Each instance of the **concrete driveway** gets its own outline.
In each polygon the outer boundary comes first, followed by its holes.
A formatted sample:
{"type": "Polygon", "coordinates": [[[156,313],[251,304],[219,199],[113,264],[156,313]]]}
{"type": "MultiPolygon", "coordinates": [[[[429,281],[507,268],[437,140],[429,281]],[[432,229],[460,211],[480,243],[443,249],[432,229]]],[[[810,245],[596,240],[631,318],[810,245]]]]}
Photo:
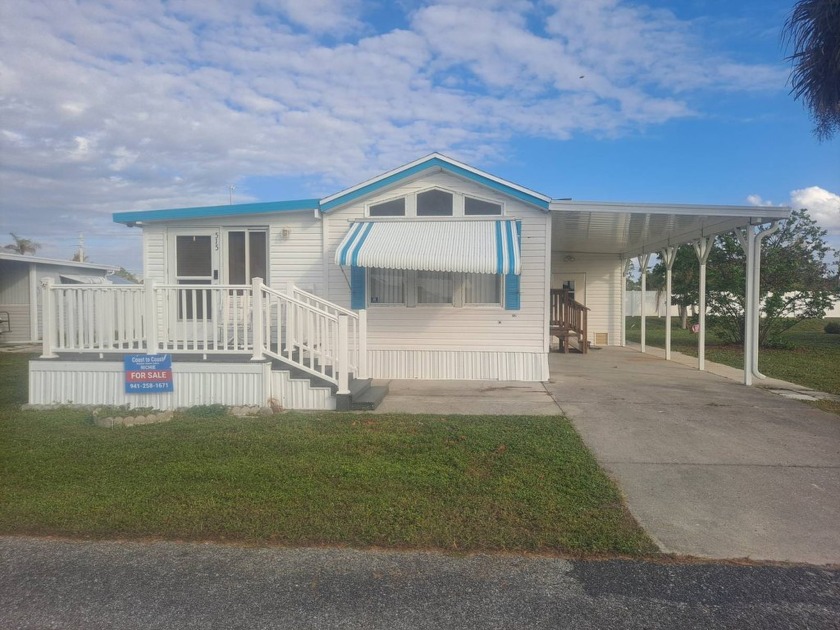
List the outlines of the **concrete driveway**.
{"type": "Polygon", "coordinates": [[[665,551],[712,558],[740,558],[840,565],[840,417],[758,388],[747,388],[738,382],[625,348],[606,348],[583,355],[550,355],[551,379],[546,388],[566,415],[570,418],[600,462],[619,484],[634,515],[665,551]]]}

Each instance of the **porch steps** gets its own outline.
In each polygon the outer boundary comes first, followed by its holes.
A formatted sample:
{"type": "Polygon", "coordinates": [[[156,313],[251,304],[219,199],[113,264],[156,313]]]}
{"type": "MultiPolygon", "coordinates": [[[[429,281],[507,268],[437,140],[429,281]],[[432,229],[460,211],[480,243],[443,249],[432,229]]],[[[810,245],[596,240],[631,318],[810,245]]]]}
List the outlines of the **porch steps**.
{"type": "Polygon", "coordinates": [[[333,409],[335,405],[334,389],[328,385],[315,383],[307,376],[300,378],[292,374],[291,370],[285,369],[271,369],[271,386],[272,396],[275,402],[285,409],[308,410],[318,410],[333,409]]]}
{"type": "Polygon", "coordinates": [[[571,349],[570,341],[574,339],[577,345],[576,351],[583,354],[587,353],[586,343],[583,339],[581,332],[566,327],[552,326],[550,329],[550,335],[559,339],[559,349],[565,353],[569,353],[571,349]]]}
{"type": "MultiPolygon", "coordinates": [[[[326,391],[328,397],[334,398],[334,408],[339,411],[372,410],[377,407],[388,393],[388,386],[387,381],[374,383],[372,379],[357,379],[351,375],[349,384],[350,394],[342,396],[336,394],[337,387],[331,383],[282,361],[272,359],[272,378],[279,373],[287,374],[288,383],[282,383],[287,386],[283,391],[290,386],[300,389],[300,393],[293,395],[294,401],[287,404],[283,401],[279,401],[285,408],[310,409],[318,409],[333,408],[332,404],[324,407],[323,396],[326,391]],[[312,393],[306,393],[303,387],[308,387],[312,393]],[[302,404],[307,405],[291,407],[292,404],[298,405],[302,404]]],[[[326,371],[331,371],[328,365],[326,371]]],[[[318,365],[316,361],[316,370],[318,365]]]]}

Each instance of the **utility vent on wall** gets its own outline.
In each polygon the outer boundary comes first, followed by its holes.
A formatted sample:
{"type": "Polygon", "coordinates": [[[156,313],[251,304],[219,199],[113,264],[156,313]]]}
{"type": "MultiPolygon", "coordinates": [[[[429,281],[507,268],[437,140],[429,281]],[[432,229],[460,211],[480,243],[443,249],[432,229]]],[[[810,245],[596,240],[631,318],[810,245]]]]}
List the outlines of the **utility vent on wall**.
{"type": "Polygon", "coordinates": [[[595,345],[600,346],[605,346],[609,345],[609,340],[608,333],[604,332],[595,332],[595,345]]]}

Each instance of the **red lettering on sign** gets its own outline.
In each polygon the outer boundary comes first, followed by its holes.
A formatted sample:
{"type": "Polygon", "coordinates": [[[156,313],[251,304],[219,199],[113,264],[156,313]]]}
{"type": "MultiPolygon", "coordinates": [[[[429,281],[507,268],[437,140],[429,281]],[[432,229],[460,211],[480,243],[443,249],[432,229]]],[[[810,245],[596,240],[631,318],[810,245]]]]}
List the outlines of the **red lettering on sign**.
{"type": "Polygon", "coordinates": [[[172,370],[160,370],[158,371],[129,371],[125,373],[127,382],[172,382],[172,370]]]}

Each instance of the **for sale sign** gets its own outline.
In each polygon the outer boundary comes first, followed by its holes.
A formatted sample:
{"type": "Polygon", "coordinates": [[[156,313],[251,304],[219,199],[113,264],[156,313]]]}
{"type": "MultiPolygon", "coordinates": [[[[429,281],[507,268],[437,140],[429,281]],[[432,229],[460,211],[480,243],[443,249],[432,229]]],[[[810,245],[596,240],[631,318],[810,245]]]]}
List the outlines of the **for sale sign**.
{"type": "Polygon", "coordinates": [[[139,354],[137,355],[125,355],[124,360],[125,382],[125,393],[152,393],[173,392],[172,366],[171,355],[167,354],[139,354]]]}

